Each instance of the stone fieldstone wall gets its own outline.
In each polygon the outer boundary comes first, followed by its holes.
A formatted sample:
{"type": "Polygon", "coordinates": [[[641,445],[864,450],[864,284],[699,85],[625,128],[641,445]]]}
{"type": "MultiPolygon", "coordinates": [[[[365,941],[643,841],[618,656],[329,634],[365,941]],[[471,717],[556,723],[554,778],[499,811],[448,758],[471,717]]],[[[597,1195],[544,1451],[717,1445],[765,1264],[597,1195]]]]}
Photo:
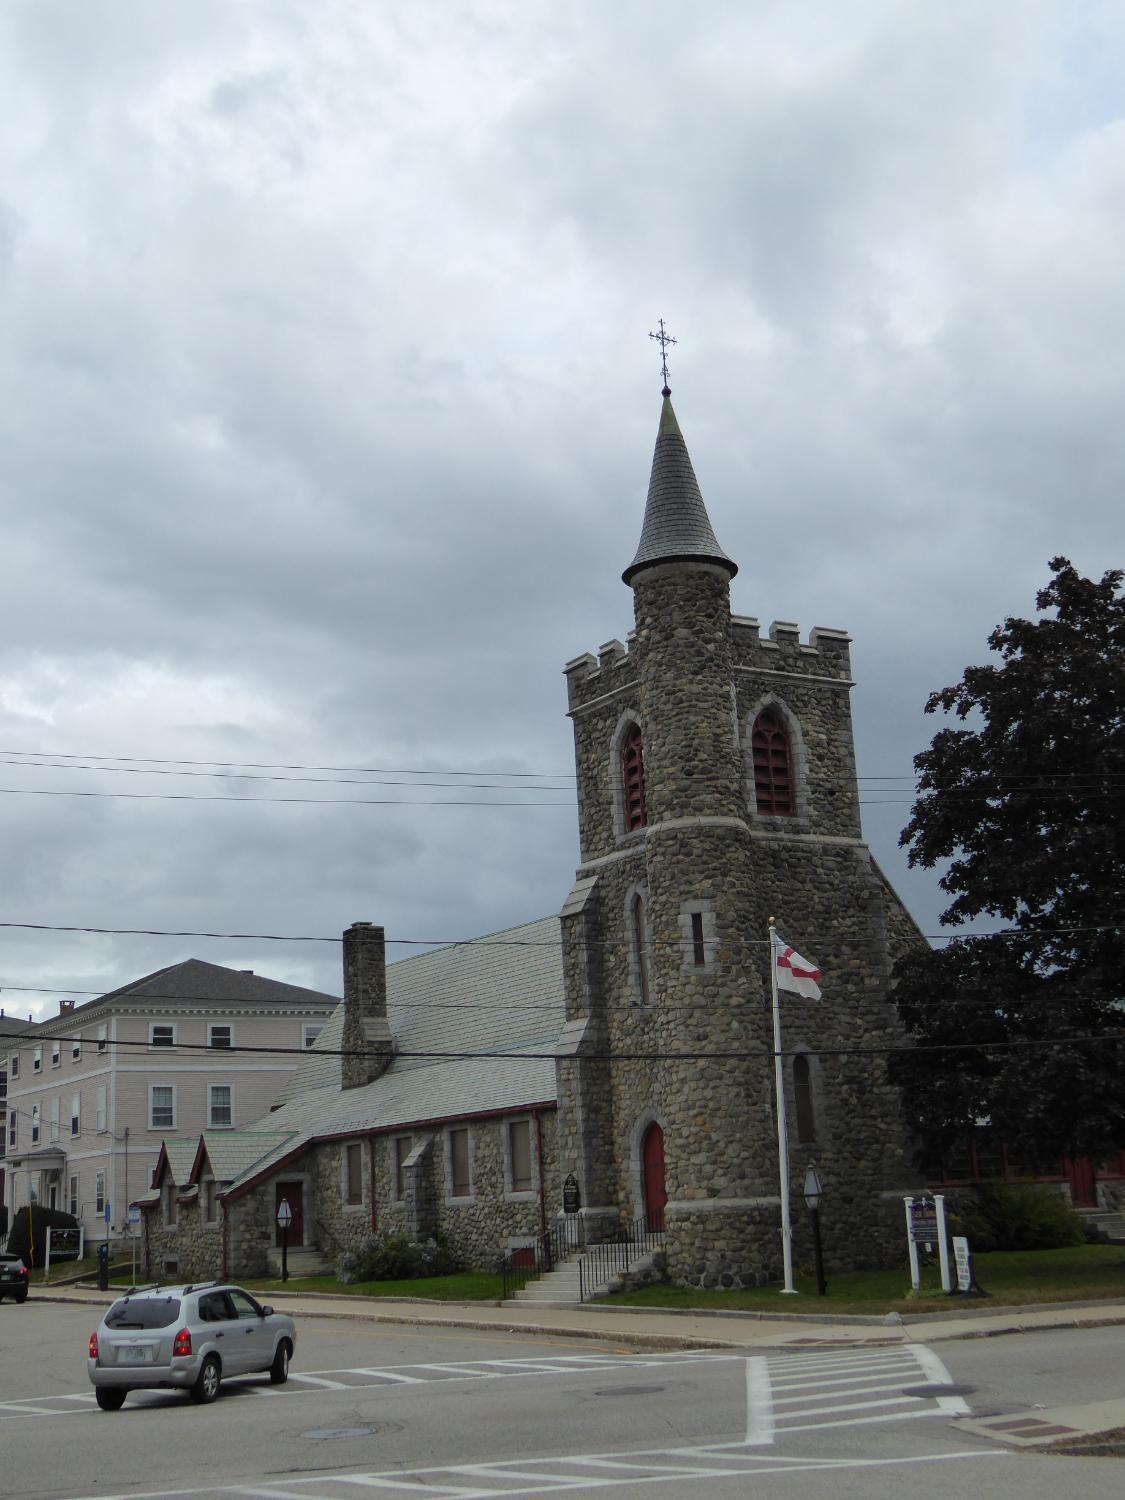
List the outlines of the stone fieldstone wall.
{"type": "Polygon", "coordinates": [[[164,1267],[170,1261],[176,1262],[175,1278],[184,1282],[218,1279],[222,1276],[222,1244],[220,1226],[206,1224],[202,1218],[202,1201],[194,1194],[189,1200],[178,1203],[177,1224],[171,1227],[164,1223],[162,1205],[142,1209],[146,1227],[140,1241],[144,1252],[143,1276],[148,1279],[159,1280],[170,1278],[164,1267]]]}
{"type": "Polygon", "coordinates": [[[727,581],[721,569],[673,563],[645,570],[634,578],[637,626],[628,652],[616,644],[571,663],[566,672],[575,737],[582,864],[562,921],[570,1053],[558,1061],[560,1174],[575,1172],[591,1214],[603,1228],[645,1212],[640,1142],[652,1121],[664,1130],[668,1270],[674,1281],[711,1286],[749,1286],[779,1274],[781,1262],[767,919],[825,972],[820,1003],[782,994],[783,1048],[805,1052],[812,1082],[814,1137],[799,1142],[790,1056],[786,1060],[794,1254],[812,1256],[801,1190],[806,1167],[815,1161],[825,1186],[824,1241],[828,1268],[893,1263],[900,1257],[901,1195],[919,1187],[897,1093],[888,1083],[883,1049],[902,1040],[889,994],[893,958],[922,939],[862,843],[849,699],[851,672],[847,635],[819,629],[803,644],[795,626],[776,624],[762,641],[755,621],[730,619],[727,581]],[[759,817],[755,804],[749,734],[758,711],[768,704],[788,724],[797,786],[796,817],[759,817]],[[649,825],[626,834],[619,818],[619,730],[632,719],[642,730],[649,825]],[[630,901],[640,893],[650,928],[650,1005],[638,993],[630,901]],[[689,935],[692,912],[704,922],[705,962],[698,964],[689,935]]]}

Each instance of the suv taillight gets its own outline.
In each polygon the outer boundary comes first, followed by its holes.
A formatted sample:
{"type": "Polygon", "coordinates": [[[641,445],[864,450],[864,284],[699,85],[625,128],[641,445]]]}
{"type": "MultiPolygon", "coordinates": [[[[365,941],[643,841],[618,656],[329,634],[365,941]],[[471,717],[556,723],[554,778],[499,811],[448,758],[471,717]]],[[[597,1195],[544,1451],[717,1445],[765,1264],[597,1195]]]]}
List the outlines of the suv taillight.
{"type": "Polygon", "coordinates": [[[186,1328],[182,1328],[175,1335],[172,1352],[174,1356],[190,1356],[192,1352],[192,1343],[190,1331],[186,1328]]]}
{"type": "Polygon", "coordinates": [[[97,1333],[95,1332],[90,1335],[88,1350],[89,1358],[97,1360],[99,1354],[97,1333]]]}

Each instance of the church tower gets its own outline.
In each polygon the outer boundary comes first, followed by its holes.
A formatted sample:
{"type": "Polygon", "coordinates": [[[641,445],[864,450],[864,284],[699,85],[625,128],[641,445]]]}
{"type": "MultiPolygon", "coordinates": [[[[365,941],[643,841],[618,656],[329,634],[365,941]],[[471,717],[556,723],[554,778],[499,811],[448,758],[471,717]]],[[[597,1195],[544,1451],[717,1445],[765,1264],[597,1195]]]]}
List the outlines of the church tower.
{"type": "Polygon", "coordinates": [[[807,1260],[805,1214],[795,1212],[807,1166],[815,1161],[825,1186],[826,1258],[835,1266],[879,1263],[901,1239],[902,1195],[916,1183],[896,1095],[878,1049],[901,1040],[887,986],[894,957],[922,939],[861,839],[851,720],[849,636],[816,628],[803,643],[795,625],[775,622],[763,640],[756,619],[731,615],[729,585],[738,568],[717,542],[666,385],[640,541],[622,579],[633,590],[635,626],[627,648],[615,639],[566,666],[577,762],[581,866],[562,914],[568,1017],[558,1061],[560,1171],[577,1177],[586,1238],[592,1242],[642,1218],[664,1231],[672,1280],[708,1286],[751,1285],[777,1276],[782,1261],[770,1002],[769,919],[824,970],[821,1001],[782,996],[795,1255],[807,1260]]]}

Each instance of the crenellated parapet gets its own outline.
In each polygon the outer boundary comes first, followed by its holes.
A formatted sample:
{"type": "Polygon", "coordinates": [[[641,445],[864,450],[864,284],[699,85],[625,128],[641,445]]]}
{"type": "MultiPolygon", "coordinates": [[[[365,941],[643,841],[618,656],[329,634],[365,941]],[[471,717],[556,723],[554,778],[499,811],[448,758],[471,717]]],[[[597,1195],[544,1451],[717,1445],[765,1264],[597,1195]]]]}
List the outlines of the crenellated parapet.
{"type": "Polygon", "coordinates": [[[778,672],[812,678],[833,678],[851,685],[850,636],[846,631],[818,626],[812,629],[806,642],[801,642],[799,625],[786,621],[775,621],[770,624],[766,638],[761,636],[759,619],[752,616],[731,615],[733,658],[735,669],[778,672]]]}
{"type": "Polygon", "coordinates": [[[590,705],[607,694],[616,692],[636,677],[637,665],[634,655],[633,632],[627,645],[615,638],[600,646],[596,655],[590,652],[582,654],[566,664],[564,671],[567,681],[570,711],[590,705]]]}

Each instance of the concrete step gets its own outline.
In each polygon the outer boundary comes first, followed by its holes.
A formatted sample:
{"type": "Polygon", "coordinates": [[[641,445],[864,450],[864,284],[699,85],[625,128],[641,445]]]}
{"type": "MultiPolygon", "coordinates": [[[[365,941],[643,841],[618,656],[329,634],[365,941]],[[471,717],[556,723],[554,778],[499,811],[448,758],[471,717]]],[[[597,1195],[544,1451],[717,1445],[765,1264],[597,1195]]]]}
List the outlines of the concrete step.
{"type": "MultiPolygon", "coordinates": [[[[287,1256],[287,1268],[290,1279],[331,1273],[333,1267],[319,1250],[312,1248],[289,1250],[287,1256]]],[[[282,1260],[280,1249],[273,1248],[270,1252],[270,1263],[271,1273],[276,1276],[281,1276],[282,1260]]]]}
{"type": "Polygon", "coordinates": [[[1095,1229],[1100,1239],[1113,1243],[1125,1243],[1125,1210],[1093,1209],[1079,1210],[1084,1220],[1095,1229]]]}

